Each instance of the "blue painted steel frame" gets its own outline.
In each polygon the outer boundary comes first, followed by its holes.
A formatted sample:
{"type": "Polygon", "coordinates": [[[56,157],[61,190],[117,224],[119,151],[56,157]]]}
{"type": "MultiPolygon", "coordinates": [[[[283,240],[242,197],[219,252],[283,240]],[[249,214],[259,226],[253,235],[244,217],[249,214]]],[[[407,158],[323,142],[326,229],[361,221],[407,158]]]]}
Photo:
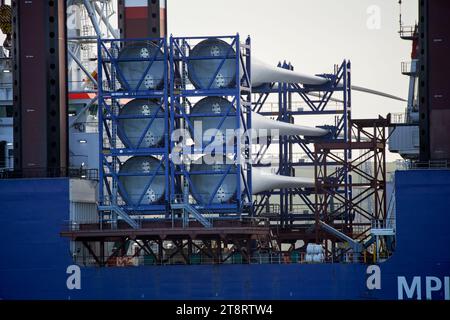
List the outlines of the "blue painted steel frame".
{"type": "MultiPolygon", "coordinates": [[[[156,38],[152,39],[98,39],[98,88],[99,110],[98,116],[99,128],[99,187],[99,203],[100,219],[104,218],[103,212],[113,212],[115,208],[120,208],[131,216],[135,214],[148,214],[167,215],[169,199],[169,135],[169,93],[168,66],[169,54],[166,38],[156,38]],[[144,189],[137,204],[131,202],[119,177],[126,176],[149,176],[148,187],[157,175],[165,175],[165,189],[163,202],[149,205],[141,205],[147,188],[144,189]],[[123,129],[117,125],[118,119],[133,119],[149,118],[149,124],[140,137],[137,148],[117,148],[118,137],[117,132],[123,129]],[[154,114],[147,116],[138,115],[118,116],[121,99],[157,99],[161,102],[161,107],[154,114]],[[161,163],[154,172],[146,173],[119,173],[119,168],[122,158],[131,156],[153,156],[161,158],[161,163]],[[157,54],[147,58],[118,58],[118,52],[128,43],[152,43],[163,53],[162,57],[157,57],[157,54]],[[165,133],[163,146],[155,148],[138,148],[155,118],[165,118],[165,133]],[[156,61],[164,61],[164,87],[160,90],[138,90],[151,66],[156,61]],[[148,60],[149,64],[135,88],[130,87],[119,66],[119,62],[136,62],[148,60]],[[122,80],[124,88],[118,87],[117,78],[118,74],[122,80]],[[118,195],[119,191],[126,204],[119,203],[118,195]],[[164,164],[163,174],[157,173],[164,164]],[[163,115],[156,114],[163,108],[163,115]],[[107,135],[107,144],[102,138],[107,135]]],[[[126,135],[122,135],[126,140],[126,135]]]]}
{"type": "MultiPolygon", "coordinates": [[[[330,80],[327,84],[321,85],[279,84],[277,89],[273,84],[253,89],[253,93],[258,93],[259,97],[255,103],[253,110],[263,115],[277,115],[279,121],[289,122],[291,117],[295,115],[336,115],[337,120],[334,128],[328,128],[333,132],[325,139],[348,141],[348,125],[351,109],[351,65],[349,61],[343,61],[341,65],[335,69],[335,73],[318,75],[330,80]],[[261,111],[270,94],[278,94],[278,101],[279,109],[278,113],[266,112],[261,111]],[[333,93],[343,91],[343,110],[329,108],[329,103],[333,93]],[[289,108],[292,101],[292,95],[299,95],[310,110],[306,111],[295,111],[289,108]],[[310,92],[324,92],[324,95],[316,99],[312,99],[306,94],[310,92]]],[[[279,167],[278,174],[287,175],[292,175],[295,167],[315,166],[314,151],[309,147],[310,143],[316,141],[312,138],[308,138],[281,136],[279,140],[279,167]],[[294,163],[289,157],[294,144],[298,145],[310,159],[311,163],[294,163]]],[[[265,192],[259,201],[254,201],[254,210],[256,214],[262,213],[265,208],[264,204],[268,198],[277,194],[280,198],[280,226],[287,226],[295,221],[304,219],[288,212],[293,204],[292,196],[298,195],[313,214],[315,210],[315,203],[308,198],[315,190],[289,189],[282,189],[278,191],[265,192]]],[[[344,193],[347,198],[351,198],[351,190],[347,187],[350,178],[347,171],[344,167],[339,177],[346,183],[344,190],[337,191],[344,193]]],[[[278,67],[293,70],[293,67],[285,62],[283,65],[279,63],[278,67]]],[[[260,162],[266,151],[261,151],[256,160],[260,162]]],[[[351,159],[351,154],[345,154],[347,160],[351,159]]]]}
{"type": "MultiPolygon", "coordinates": [[[[190,99],[194,98],[215,96],[224,97],[231,97],[230,109],[224,114],[202,114],[202,116],[223,117],[217,129],[221,126],[227,116],[234,116],[236,120],[236,130],[246,130],[251,129],[251,84],[250,55],[250,39],[248,38],[245,43],[241,43],[239,35],[232,36],[206,37],[170,37],[170,98],[171,102],[170,123],[171,133],[179,127],[182,119],[185,123],[185,129],[192,127],[190,112],[185,112],[182,100],[190,109],[192,105],[190,99]],[[191,42],[197,43],[209,39],[219,39],[228,43],[235,51],[234,55],[217,56],[213,59],[224,59],[218,67],[215,73],[219,72],[226,59],[235,59],[236,73],[235,86],[230,88],[212,88],[212,79],[207,89],[191,89],[187,87],[188,83],[187,79],[183,79],[183,73],[187,72],[189,61],[194,60],[212,59],[209,57],[190,57],[191,42]],[[178,69],[182,73],[181,86],[177,87],[176,79],[178,69]],[[242,76],[239,71],[241,67],[245,71],[242,76]],[[234,105],[235,112],[230,113],[234,105]]],[[[197,201],[196,207],[214,213],[218,213],[222,217],[241,217],[242,213],[252,213],[252,202],[251,165],[241,166],[241,151],[242,149],[241,140],[237,138],[237,144],[234,145],[233,155],[236,166],[235,173],[230,173],[233,164],[227,165],[220,183],[216,186],[208,202],[202,203],[197,201]],[[211,203],[223,180],[230,174],[235,175],[237,188],[235,199],[229,203],[217,204],[211,203]]],[[[173,202],[177,194],[181,194],[183,189],[182,179],[187,181],[191,187],[191,192],[198,197],[191,181],[191,177],[194,173],[189,172],[185,164],[174,164],[171,160],[170,165],[171,182],[170,191],[173,202]]],[[[245,139],[244,144],[244,163],[249,163],[250,155],[250,139],[245,139]]],[[[208,146],[203,146],[199,149],[186,148],[181,152],[188,151],[192,154],[197,153],[202,154],[208,146]]],[[[169,146],[172,151],[175,146],[175,142],[171,141],[169,146]]],[[[206,174],[209,172],[199,172],[195,174],[206,174]]]]}

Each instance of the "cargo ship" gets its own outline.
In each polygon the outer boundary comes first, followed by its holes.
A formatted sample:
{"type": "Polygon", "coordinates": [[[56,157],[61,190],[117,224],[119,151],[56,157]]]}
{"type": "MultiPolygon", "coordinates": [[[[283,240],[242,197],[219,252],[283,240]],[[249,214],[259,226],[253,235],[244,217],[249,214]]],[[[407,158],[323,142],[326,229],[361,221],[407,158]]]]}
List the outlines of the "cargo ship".
{"type": "Polygon", "coordinates": [[[441,79],[449,68],[446,20],[450,7],[446,1],[419,1],[419,24],[410,28],[400,23],[400,37],[413,43],[412,61],[402,64],[402,72],[411,79],[405,114],[369,119],[351,118],[351,91],[356,90],[397,98],[386,94],[352,85],[350,61],[336,65],[331,73],[310,76],[296,71],[289,63],[271,67],[253,58],[250,38],[242,39],[239,35],[214,37],[166,37],[166,1],[118,1],[119,30],[114,29],[108,21],[110,1],[55,1],[50,4],[17,0],[13,7],[2,4],[3,17],[15,18],[1,28],[8,33],[1,65],[6,85],[0,88],[5,115],[0,120],[2,167],[0,183],[0,228],[2,236],[0,267],[0,299],[72,299],[270,300],[450,300],[450,220],[448,216],[450,201],[450,160],[449,126],[445,120],[450,114],[449,89],[441,79]],[[168,133],[180,128],[190,131],[190,121],[199,121],[205,127],[218,129],[211,134],[174,142],[168,133]],[[216,134],[223,128],[267,130],[257,140],[252,136],[241,141],[216,134]],[[191,160],[205,157],[207,147],[231,144],[231,150],[219,155],[224,162],[196,162],[191,160]],[[331,115],[337,121],[310,127],[296,125],[296,118],[331,115]],[[63,30],[67,18],[63,11],[69,7],[78,8],[79,28],[63,30]],[[388,139],[390,150],[403,156],[402,167],[388,168],[385,157],[388,139]],[[30,75],[41,69],[39,84],[29,84],[30,75]],[[38,48],[29,35],[33,28],[33,39],[45,39],[38,48]],[[275,136],[266,137],[268,128],[277,130],[275,136]],[[42,30],[29,21],[42,21],[42,30]],[[83,27],[92,23],[92,35],[83,27]],[[270,95],[277,97],[271,104],[266,101],[270,95]],[[297,94],[305,104],[297,106],[297,94]],[[176,157],[192,161],[176,163],[176,157]],[[270,157],[269,144],[276,151],[270,157]],[[66,67],[67,60],[77,68],[66,67]],[[300,157],[296,148],[304,150],[300,157]]]}

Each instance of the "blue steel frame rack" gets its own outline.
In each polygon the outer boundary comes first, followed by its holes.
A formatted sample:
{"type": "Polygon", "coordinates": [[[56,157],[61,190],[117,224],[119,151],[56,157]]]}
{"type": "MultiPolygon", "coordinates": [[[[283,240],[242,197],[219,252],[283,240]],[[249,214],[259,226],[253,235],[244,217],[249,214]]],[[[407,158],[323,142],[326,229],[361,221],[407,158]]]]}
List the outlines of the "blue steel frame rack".
{"type": "Polygon", "coordinates": [[[154,39],[98,39],[98,92],[99,110],[98,114],[99,146],[99,207],[100,221],[116,223],[119,216],[134,228],[139,227],[139,221],[146,215],[167,215],[169,194],[169,153],[168,126],[169,122],[168,101],[168,61],[169,56],[166,38],[156,38],[154,39]],[[136,119],[149,118],[149,124],[141,136],[141,142],[152,122],[156,117],[165,119],[165,134],[163,146],[156,148],[139,148],[140,143],[136,148],[127,148],[125,144],[121,144],[117,132],[122,129],[118,125],[120,107],[126,102],[138,98],[160,100],[160,106],[163,110],[163,115],[159,115],[159,110],[150,115],[124,116],[128,119],[136,119]],[[148,186],[151,184],[156,175],[165,175],[165,190],[163,201],[153,204],[141,204],[144,195],[148,187],[143,189],[139,202],[132,202],[119,179],[120,175],[143,176],[149,176],[148,186]],[[124,174],[119,172],[121,164],[128,158],[134,156],[152,156],[160,160],[164,168],[163,173],[158,172],[159,168],[153,172],[124,174]],[[141,86],[152,64],[158,61],[164,63],[163,89],[147,90],[141,86]],[[118,55],[125,46],[138,43],[158,48],[156,52],[162,52],[147,57],[125,58],[118,55]],[[142,70],[138,83],[135,87],[130,86],[129,82],[123,75],[120,65],[128,62],[148,62],[146,70],[142,70]],[[117,79],[124,79],[121,86],[117,79]]]}
{"type": "MultiPolygon", "coordinates": [[[[250,38],[241,44],[239,35],[233,36],[205,37],[170,37],[170,50],[171,112],[170,116],[171,130],[182,127],[185,129],[192,128],[190,109],[197,99],[214,96],[226,98],[233,103],[226,114],[212,114],[204,116],[219,116],[224,118],[232,116],[236,118],[236,129],[245,131],[251,129],[251,81],[250,58],[250,38]],[[213,80],[227,59],[233,59],[235,63],[236,76],[235,83],[232,87],[212,88],[212,81],[206,89],[195,88],[188,78],[189,66],[190,61],[211,59],[211,57],[194,57],[189,54],[194,46],[200,42],[209,39],[217,39],[225,42],[233,48],[226,55],[213,57],[216,59],[223,59],[212,78],[213,80]],[[243,74],[238,70],[243,70],[243,74]]],[[[229,171],[234,164],[228,164],[223,172],[215,172],[223,175],[220,183],[215,188],[211,198],[215,196],[223,180],[230,174],[235,176],[237,188],[235,197],[232,201],[225,203],[215,203],[198,200],[193,202],[194,207],[204,213],[211,213],[216,214],[212,219],[216,217],[223,219],[232,219],[241,217],[243,213],[251,214],[252,196],[251,166],[249,162],[251,155],[251,142],[248,138],[243,141],[237,139],[232,155],[235,162],[235,172],[229,171]],[[239,150],[244,150],[243,154],[239,150]]],[[[184,183],[191,185],[191,194],[197,193],[192,187],[191,175],[195,173],[189,171],[188,164],[174,164],[171,160],[171,201],[175,201],[183,192],[184,183]]],[[[201,149],[183,146],[181,153],[188,150],[190,154],[203,154],[206,147],[204,145],[201,149]]],[[[171,140],[171,151],[175,146],[175,142],[171,140]]],[[[203,175],[209,172],[202,172],[203,175]]]]}
{"type": "MultiPolygon", "coordinates": [[[[330,130],[330,134],[324,137],[318,138],[294,136],[279,136],[279,161],[278,174],[290,176],[294,175],[295,169],[304,166],[316,166],[316,161],[314,151],[310,146],[316,141],[348,141],[348,123],[351,110],[351,92],[350,61],[343,61],[341,65],[336,66],[333,74],[318,75],[330,80],[325,85],[309,85],[278,83],[276,88],[275,83],[252,90],[258,96],[254,104],[253,110],[265,116],[276,116],[277,120],[292,123],[296,115],[306,116],[311,115],[335,115],[335,122],[333,126],[322,126],[330,130]],[[264,106],[271,94],[278,94],[278,110],[264,111],[264,106]],[[306,162],[294,162],[292,157],[294,145],[298,145],[308,158],[306,162]],[[294,97],[298,97],[306,104],[307,110],[293,110],[292,105],[294,97]],[[336,93],[342,92],[342,108],[337,108],[330,102],[332,97],[337,98],[336,93]],[[319,97],[310,97],[308,93],[318,93],[319,97]]],[[[278,191],[265,192],[259,195],[259,199],[254,199],[254,211],[256,216],[263,215],[267,209],[266,204],[271,196],[279,195],[279,210],[271,209],[276,214],[278,226],[284,228],[293,228],[296,221],[309,221],[314,222],[314,214],[316,205],[311,197],[315,192],[315,188],[307,189],[282,189],[278,191]],[[309,209],[310,213],[306,214],[297,211],[294,196],[300,197],[302,203],[309,209]]],[[[345,183],[345,189],[335,191],[343,194],[347,198],[351,198],[351,191],[347,186],[350,178],[345,167],[337,169],[336,178],[345,183]]],[[[255,156],[255,166],[263,166],[261,163],[269,146],[262,146],[255,156]]],[[[293,66],[286,63],[278,65],[283,68],[293,70],[293,66]]],[[[345,159],[349,160],[352,154],[345,154],[345,159]]]]}

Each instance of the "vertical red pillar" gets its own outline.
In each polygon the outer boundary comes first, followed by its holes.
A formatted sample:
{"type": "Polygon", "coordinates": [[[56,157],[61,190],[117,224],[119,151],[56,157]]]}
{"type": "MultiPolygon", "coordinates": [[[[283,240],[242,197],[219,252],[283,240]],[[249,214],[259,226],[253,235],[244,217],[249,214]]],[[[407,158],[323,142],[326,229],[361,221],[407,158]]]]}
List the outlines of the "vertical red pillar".
{"type": "Polygon", "coordinates": [[[420,49],[419,57],[420,61],[419,80],[419,97],[420,127],[420,161],[439,160],[445,160],[450,161],[450,90],[448,84],[448,75],[450,72],[450,29],[448,26],[448,17],[450,13],[450,2],[446,0],[435,0],[431,1],[419,1],[419,45],[420,49]]]}
{"type": "Polygon", "coordinates": [[[166,0],[118,0],[119,26],[121,38],[155,38],[167,36],[167,5],[166,0]]]}
{"type": "Polygon", "coordinates": [[[66,57],[65,0],[48,1],[34,0],[12,0],[13,20],[13,84],[14,124],[14,168],[22,172],[24,176],[58,176],[66,173],[67,163],[67,80],[66,57]]]}
{"type": "Polygon", "coordinates": [[[430,155],[432,160],[450,160],[450,93],[448,77],[450,70],[450,29],[448,25],[448,18],[450,14],[450,2],[442,0],[429,1],[428,16],[428,82],[429,86],[428,97],[430,112],[429,118],[430,124],[430,155]]]}

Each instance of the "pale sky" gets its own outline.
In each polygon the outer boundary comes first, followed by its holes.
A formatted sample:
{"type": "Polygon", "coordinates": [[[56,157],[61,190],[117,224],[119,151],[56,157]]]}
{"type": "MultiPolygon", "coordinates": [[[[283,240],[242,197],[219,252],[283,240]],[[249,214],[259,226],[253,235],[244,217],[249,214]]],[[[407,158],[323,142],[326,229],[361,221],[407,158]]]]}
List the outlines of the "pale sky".
{"type": "MultiPolygon", "coordinates": [[[[252,54],[262,60],[276,65],[280,60],[288,60],[294,65],[295,70],[312,74],[323,73],[332,73],[334,64],[339,64],[345,59],[352,61],[352,84],[386,92],[407,99],[409,79],[400,72],[401,61],[410,61],[412,42],[401,40],[398,33],[399,27],[399,9],[398,0],[241,0],[168,0],[168,30],[175,36],[229,35],[239,33],[243,38],[250,34],[252,41],[252,54]],[[368,28],[368,21],[373,22],[374,10],[379,12],[379,28],[368,28]]],[[[407,103],[352,91],[352,118],[369,118],[390,113],[403,113],[407,103]]],[[[402,13],[404,25],[412,25],[416,22],[418,14],[417,0],[403,0],[402,13]]],[[[399,159],[398,155],[388,154],[388,160],[399,159]]]]}
{"type": "MultiPolygon", "coordinates": [[[[250,34],[252,41],[252,54],[262,60],[275,65],[280,61],[286,60],[291,62],[297,71],[313,74],[322,73],[332,73],[334,64],[339,64],[345,59],[352,61],[352,84],[382,91],[406,98],[408,91],[408,78],[400,73],[400,62],[410,60],[412,42],[399,39],[399,11],[398,0],[214,0],[168,0],[168,31],[175,36],[228,35],[239,33],[244,38],[250,34]],[[367,24],[374,17],[374,7],[376,12],[379,8],[379,28],[369,28],[367,24]]],[[[376,117],[380,114],[384,116],[388,113],[403,113],[406,107],[406,103],[353,91],[352,102],[352,118],[376,117]]],[[[417,21],[418,9],[417,0],[403,0],[402,12],[404,25],[412,25],[417,21]]],[[[391,155],[390,159],[398,158],[391,155]]]]}
{"type": "MultiPolygon", "coordinates": [[[[227,35],[239,32],[242,37],[250,35],[252,39],[252,54],[262,60],[275,64],[281,60],[290,61],[298,71],[314,74],[332,72],[334,64],[341,63],[345,58],[352,61],[352,80],[354,85],[364,86],[407,98],[408,78],[400,73],[400,62],[409,60],[412,46],[411,42],[400,39],[398,34],[399,24],[399,8],[397,0],[252,0],[168,0],[168,31],[175,36],[192,35],[227,35]],[[380,7],[380,28],[371,30],[366,25],[370,16],[366,11],[373,5],[380,7]]],[[[406,103],[355,92],[353,92],[353,106],[352,111],[354,117],[375,117],[379,114],[384,115],[390,112],[397,113],[405,111],[406,103]]],[[[404,0],[403,8],[404,24],[414,24],[417,16],[417,0],[404,0]]]]}

